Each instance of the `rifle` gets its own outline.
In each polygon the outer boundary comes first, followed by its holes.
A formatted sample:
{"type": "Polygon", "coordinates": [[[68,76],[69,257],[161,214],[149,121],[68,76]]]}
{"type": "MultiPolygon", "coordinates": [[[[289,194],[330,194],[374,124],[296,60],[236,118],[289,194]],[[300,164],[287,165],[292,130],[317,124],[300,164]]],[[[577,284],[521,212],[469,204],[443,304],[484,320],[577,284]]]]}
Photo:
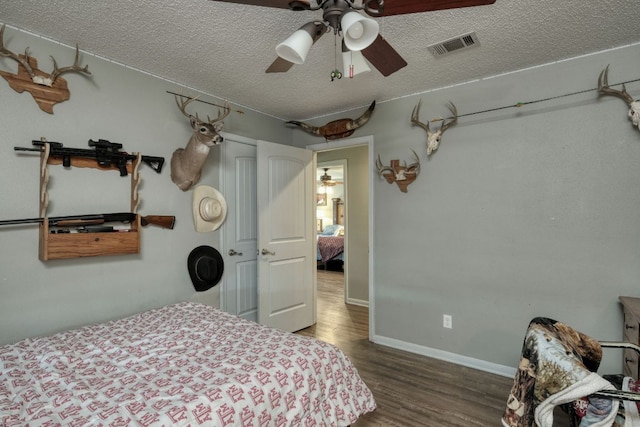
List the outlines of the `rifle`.
{"type": "MultiPolygon", "coordinates": [[[[87,144],[95,150],[88,149],[72,148],[64,148],[62,143],[49,141],[32,140],[32,144],[38,148],[14,147],[14,151],[32,151],[41,152],[45,151],[44,144],[49,144],[50,148],[50,156],[62,158],[62,163],[64,167],[71,167],[71,157],[79,157],[96,159],[98,164],[105,167],[110,166],[113,164],[118,167],[121,176],[127,176],[128,174],[126,166],[128,161],[137,159],[137,155],[119,151],[123,144],[111,142],[107,140],[101,139],[94,141],[90,139],[87,144]]],[[[140,159],[158,173],[160,174],[165,160],[163,157],[148,156],[142,155],[140,159]]]]}
{"type": "MultiPolygon", "coordinates": [[[[9,225],[35,223],[44,223],[46,218],[49,226],[60,227],[78,227],[92,225],[103,224],[109,222],[116,222],[131,223],[137,219],[137,214],[133,213],[111,213],[107,214],[96,214],[39,218],[8,220],[4,220],[0,221],[0,226],[5,225],[9,225]]],[[[173,229],[175,222],[175,216],[150,215],[140,217],[142,227],[150,224],[159,226],[163,228],[173,229]]]]}

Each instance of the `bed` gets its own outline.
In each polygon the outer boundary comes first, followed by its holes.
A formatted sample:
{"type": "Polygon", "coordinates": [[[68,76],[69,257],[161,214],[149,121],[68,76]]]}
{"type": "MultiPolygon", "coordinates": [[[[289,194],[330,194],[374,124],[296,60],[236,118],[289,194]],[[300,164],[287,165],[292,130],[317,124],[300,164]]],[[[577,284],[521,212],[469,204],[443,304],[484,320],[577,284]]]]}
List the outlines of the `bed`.
{"type": "Polygon", "coordinates": [[[326,266],[328,262],[335,260],[344,261],[344,226],[336,224],[332,224],[325,227],[321,233],[317,235],[317,260],[326,266]]]}
{"type": "Polygon", "coordinates": [[[166,306],[118,320],[89,326],[45,337],[33,338],[0,347],[0,426],[102,425],[107,426],[187,426],[283,426],[287,425],[344,426],[351,424],[361,415],[377,408],[372,394],[344,353],[329,343],[260,325],[203,304],[184,302],[166,306]]]}

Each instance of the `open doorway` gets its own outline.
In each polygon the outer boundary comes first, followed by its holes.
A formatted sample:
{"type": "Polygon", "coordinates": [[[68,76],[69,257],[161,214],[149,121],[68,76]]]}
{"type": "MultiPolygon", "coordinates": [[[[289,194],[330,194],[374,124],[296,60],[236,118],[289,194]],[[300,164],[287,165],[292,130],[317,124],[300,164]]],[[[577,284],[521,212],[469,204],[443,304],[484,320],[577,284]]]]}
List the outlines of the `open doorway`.
{"type": "MultiPolygon", "coordinates": [[[[337,245],[341,242],[344,246],[343,253],[330,259],[326,264],[326,270],[330,272],[341,269],[344,277],[343,302],[369,307],[369,211],[370,195],[368,190],[370,177],[369,144],[361,144],[317,151],[316,155],[318,179],[318,193],[316,197],[318,202],[326,205],[316,206],[317,229],[322,228],[324,233],[337,235],[326,239],[337,245]],[[321,177],[326,173],[331,179],[324,179],[334,185],[323,186],[321,177]],[[326,224],[332,225],[328,230],[326,224]]],[[[322,262],[317,274],[321,279],[325,266],[322,262]]],[[[331,279],[337,279],[334,274],[331,279]]]]}
{"type": "Polygon", "coordinates": [[[346,293],[345,273],[347,266],[347,259],[345,249],[346,210],[347,168],[347,163],[346,159],[322,161],[324,156],[320,152],[317,157],[316,179],[316,198],[317,264],[316,287],[318,299],[318,314],[323,317],[326,312],[346,302],[346,293]]]}
{"type": "Polygon", "coordinates": [[[346,259],[344,248],[344,241],[346,222],[346,168],[347,164],[346,159],[327,161],[321,161],[320,154],[317,161],[316,178],[316,210],[317,254],[318,268],[327,271],[344,272],[346,259]]]}

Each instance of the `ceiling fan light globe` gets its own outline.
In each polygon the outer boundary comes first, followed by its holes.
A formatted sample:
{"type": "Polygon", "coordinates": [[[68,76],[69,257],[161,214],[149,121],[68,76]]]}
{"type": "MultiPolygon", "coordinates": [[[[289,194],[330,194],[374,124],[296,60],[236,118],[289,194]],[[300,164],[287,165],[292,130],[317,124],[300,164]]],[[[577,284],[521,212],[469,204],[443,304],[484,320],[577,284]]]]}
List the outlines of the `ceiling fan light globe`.
{"type": "Polygon", "coordinates": [[[348,11],[342,15],[341,22],[341,27],[343,31],[343,39],[348,49],[352,51],[359,51],[364,49],[373,43],[379,34],[379,25],[377,21],[366,17],[354,11],[348,11]]]}
{"type": "Polygon", "coordinates": [[[349,38],[354,39],[359,39],[364,33],[364,27],[361,22],[355,22],[348,30],[348,32],[349,38]]]}
{"type": "Polygon", "coordinates": [[[276,47],[276,52],[279,57],[294,64],[303,64],[310,49],[313,43],[312,36],[306,31],[302,30],[298,30],[290,36],[276,47]]]}

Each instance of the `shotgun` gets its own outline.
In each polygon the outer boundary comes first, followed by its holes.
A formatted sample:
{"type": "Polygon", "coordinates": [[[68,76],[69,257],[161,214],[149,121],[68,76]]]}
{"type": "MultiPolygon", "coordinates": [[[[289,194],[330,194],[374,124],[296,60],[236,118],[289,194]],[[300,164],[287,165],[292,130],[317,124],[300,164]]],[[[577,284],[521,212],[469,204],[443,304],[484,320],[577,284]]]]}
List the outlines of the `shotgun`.
{"type": "MultiPolygon", "coordinates": [[[[91,225],[103,224],[109,222],[114,222],[131,223],[137,219],[137,213],[123,213],[95,214],[84,215],[66,216],[43,218],[15,219],[16,220],[0,220],[0,226],[7,225],[38,223],[43,223],[47,220],[49,226],[62,227],[77,227],[91,225]]],[[[140,217],[142,227],[150,224],[169,229],[173,229],[175,222],[175,216],[150,215],[140,217]]]]}

